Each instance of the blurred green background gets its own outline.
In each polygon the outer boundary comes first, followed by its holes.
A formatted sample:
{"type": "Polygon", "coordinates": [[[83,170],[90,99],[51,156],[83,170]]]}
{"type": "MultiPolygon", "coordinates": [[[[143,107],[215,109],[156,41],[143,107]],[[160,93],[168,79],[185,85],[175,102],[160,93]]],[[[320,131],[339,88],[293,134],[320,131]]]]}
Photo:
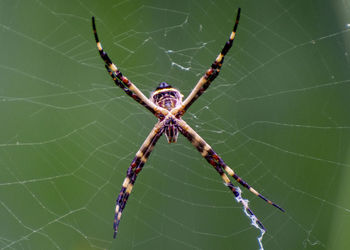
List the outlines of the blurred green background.
{"type": "Polygon", "coordinates": [[[349,152],[350,130],[350,64],[349,59],[350,31],[350,1],[303,0],[259,1],[87,1],[2,0],[0,4],[0,109],[1,119],[0,144],[0,249],[258,249],[259,230],[254,228],[215,171],[181,135],[177,144],[168,145],[162,137],[137,181],[122,218],[117,239],[111,239],[115,201],[130,162],[156,121],[150,113],[115,87],[98,55],[91,28],[91,16],[95,16],[99,33],[103,46],[120,69],[148,96],[160,81],[166,81],[179,89],[186,96],[215,58],[230,34],[238,6],[243,9],[234,48],[228,54],[219,77],[208,90],[191,108],[184,118],[223,158],[238,174],[259,191],[283,207],[287,213],[282,213],[243,189],[243,197],[250,199],[250,206],[267,229],[263,242],[265,249],[348,249],[350,228],[350,158],[349,152]]]}

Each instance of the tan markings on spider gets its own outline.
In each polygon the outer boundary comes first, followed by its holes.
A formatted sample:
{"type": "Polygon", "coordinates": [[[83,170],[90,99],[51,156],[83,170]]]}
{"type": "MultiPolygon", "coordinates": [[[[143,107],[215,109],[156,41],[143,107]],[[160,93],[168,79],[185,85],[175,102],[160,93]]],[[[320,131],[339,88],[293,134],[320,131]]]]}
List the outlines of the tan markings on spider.
{"type": "MultiPolygon", "coordinates": [[[[115,84],[123,90],[127,94],[157,117],[158,121],[136,154],[127,171],[127,175],[123,183],[116,202],[114,221],[114,238],[116,237],[122,214],[137,177],[146,162],[159,138],[164,133],[169,143],[176,143],[179,132],[189,140],[192,144],[200,153],[214,168],[219,174],[223,180],[225,185],[231,190],[235,197],[241,196],[238,190],[233,184],[227,175],[231,176],[241,185],[260,198],[284,212],[282,208],[263,196],[249,185],[231,169],[203,138],[196,133],[182,118],[187,110],[206,90],[219,74],[225,56],[232,46],[235,38],[240,16],[240,9],[239,7],[233,30],[223,48],[209,69],[205,72],[187,98],[183,102],[183,96],[180,91],[165,82],[160,83],[149,99],[126,77],[121,73],[103,49],[98,37],[94,17],[92,17],[92,23],[94,35],[99,53],[105,64],[105,67],[112,78],[115,84]]],[[[248,213],[255,216],[247,203],[240,201],[248,213]]],[[[257,219],[258,224],[264,231],[265,229],[261,222],[257,219]]]]}

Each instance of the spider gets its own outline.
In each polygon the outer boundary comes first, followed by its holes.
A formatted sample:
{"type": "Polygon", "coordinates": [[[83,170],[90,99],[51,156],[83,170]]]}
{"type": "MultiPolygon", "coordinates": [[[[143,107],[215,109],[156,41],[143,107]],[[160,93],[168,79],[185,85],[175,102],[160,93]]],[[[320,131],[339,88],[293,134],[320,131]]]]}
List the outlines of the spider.
{"type": "MultiPolygon", "coordinates": [[[[267,199],[236,174],[208,144],[181,118],[188,109],[205,91],[209,87],[211,83],[218,75],[221,69],[225,56],[232,46],[236,33],[240,16],[240,8],[238,8],[235,24],[228,40],[219,54],[211,66],[200,79],[188,97],[183,101],[183,96],[180,91],[165,82],[160,83],[149,99],[126,77],[122,74],[103,49],[97,34],[94,17],[92,17],[92,24],[94,35],[99,53],[105,64],[106,69],[112,78],[115,84],[119,87],[128,95],[151,112],[158,120],[154,127],[136,154],[127,171],[127,175],[123,182],[122,187],[116,202],[114,221],[113,227],[114,231],[113,237],[116,237],[122,214],[137,177],[150,155],[159,138],[164,133],[169,144],[177,141],[179,132],[189,140],[192,144],[200,153],[214,168],[219,174],[223,180],[225,185],[232,191],[235,197],[241,196],[237,188],[233,184],[226,174],[232,177],[240,184],[254,194],[273,206],[284,212],[280,206],[267,199]]],[[[245,209],[251,216],[255,216],[247,204],[241,202],[245,209]]],[[[266,229],[257,218],[257,222],[262,229],[266,229]]]]}

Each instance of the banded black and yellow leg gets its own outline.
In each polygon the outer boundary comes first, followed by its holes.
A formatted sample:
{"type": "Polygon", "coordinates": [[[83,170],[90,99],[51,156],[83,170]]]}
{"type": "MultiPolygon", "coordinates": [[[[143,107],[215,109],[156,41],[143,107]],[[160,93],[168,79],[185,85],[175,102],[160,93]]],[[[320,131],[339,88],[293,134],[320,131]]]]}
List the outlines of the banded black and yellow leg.
{"type": "Polygon", "coordinates": [[[156,143],[163,133],[164,131],[163,126],[164,126],[163,122],[158,122],[153,129],[140,148],[130,166],[127,171],[127,175],[123,182],[121,190],[118,197],[116,201],[116,205],[114,223],[113,227],[114,229],[114,237],[115,239],[122,214],[122,213],[126,205],[128,199],[132,190],[138,174],[142,169],[144,165],[151,153],[156,143]]]}
{"type": "Polygon", "coordinates": [[[168,111],[162,108],[157,106],[146,97],[128,78],[124,76],[123,75],[109,57],[108,55],[103,49],[98,37],[94,17],[92,17],[92,23],[94,35],[98,50],[101,57],[107,66],[117,79],[121,81],[124,85],[124,86],[134,93],[144,104],[141,105],[145,106],[149,106],[147,108],[153,110],[155,114],[156,113],[161,113],[165,116],[168,112],[168,111]]]}
{"type": "MultiPolygon", "coordinates": [[[[137,166],[133,170],[132,174],[130,176],[127,180],[128,183],[125,189],[123,194],[120,194],[120,198],[119,202],[120,206],[117,217],[120,217],[118,218],[116,227],[118,227],[120,220],[121,215],[126,205],[126,203],[129,197],[137,177],[140,171],[141,171],[154,147],[161,135],[161,133],[157,135],[156,135],[152,141],[151,145],[147,151],[144,156],[144,160],[139,159],[138,163],[135,162],[137,166]]],[[[118,204],[118,199],[117,202],[118,204]]]]}
{"type": "MultiPolygon", "coordinates": [[[[110,68],[106,65],[105,66],[109,74],[112,78],[116,85],[119,87],[129,96],[142,105],[152,113],[157,116],[159,116],[153,109],[145,103],[133,92],[124,85],[116,76],[114,72],[112,72],[110,68]]],[[[157,117],[159,118],[161,117],[157,117]]]]}
{"type": "Polygon", "coordinates": [[[173,114],[177,117],[182,116],[191,105],[202,95],[209,86],[211,82],[215,80],[215,79],[219,74],[222,65],[224,61],[224,58],[232,46],[234,41],[240,17],[240,13],[241,9],[239,7],[237,14],[235,24],[231,33],[229,39],[225,44],[220,53],[210,67],[197,83],[195,87],[187,98],[185,99],[180,108],[174,110],[173,114]]]}
{"type": "Polygon", "coordinates": [[[201,154],[211,165],[220,166],[221,169],[224,170],[231,176],[240,184],[254,194],[273,206],[284,212],[284,210],[278,205],[266,198],[249,185],[241,178],[229,167],[225,163],[220,156],[218,156],[212,148],[184,121],[179,119],[177,122],[178,123],[180,132],[194,145],[201,154]]]}
{"type": "MultiPolygon", "coordinates": [[[[214,168],[219,174],[224,182],[224,183],[232,192],[236,198],[240,198],[240,194],[236,187],[233,184],[226,174],[221,166],[215,159],[213,156],[214,152],[215,153],[207,143],[197,134],[194,134],[190,132],[191,128],[187,125],[189,127],[181,126],[185,124],[181,124],[179,128],[180,132],[192,143],[201,154],[214,168]]],[[[246,202],[243,202],[243,199],[237,199],[243,206],[246,211],[252,216],[256,218],[257,225],[258,224],[264,231],[265,229],[263,225],[255,215],[246,202]]]]}
{"type": "MultiPolygon", "coordinates": [[[[236,198],[240,197],[240,194],[237,189],[233,184],[226,174],[223,170],[221,166],[215,160],[210,153],[206,155],[205,158],[215,169],[219,174],[223,180],[225,185],[231,190],[236,198]]],[[[264,226],[263,225],[257,217],[249,207],[248,204],[243,202],[243,199],[240,200],[240,201],[242,205],[243,205],[245,209],[250,215],[255,217],[257,223],[260,227],[261,228],[266,231],[264,226]]],[[[196,145],[198,144],[194,142],[193,145],[196,144],[196,145]]],[[[199,151],[202,153],[204,152],[199,151]]]]}
{"type": "Polygon", "coordinates": [[[234,178],[237,182],[247,189],[252,193],[264,200],[266,202],[284,212],[286,211],[278,205],[266,198],[258,192],[240,177],[235,173],[233,169],[232,169],[227,165],[225,163],[220,156],[218,156],[213,150],[213,156],[212,156],[218,163],[226,172],[228,174],[234,178]]]}

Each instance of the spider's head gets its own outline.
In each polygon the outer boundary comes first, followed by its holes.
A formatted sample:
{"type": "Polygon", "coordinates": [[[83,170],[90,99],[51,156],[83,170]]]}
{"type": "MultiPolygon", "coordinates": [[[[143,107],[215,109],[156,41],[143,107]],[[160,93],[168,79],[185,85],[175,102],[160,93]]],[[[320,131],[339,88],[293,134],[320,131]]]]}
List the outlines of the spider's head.
{"type": "Polygon", "coordinates": [[[161,82],[156,89],[151,95],[151,101],[157,105],[166,109],[170,111],[171,110],[176,107],[180,106],[182,104],[182,100],[183,96],[178,90],[172,87],[172,86],[165,82],[161,82]]]}

